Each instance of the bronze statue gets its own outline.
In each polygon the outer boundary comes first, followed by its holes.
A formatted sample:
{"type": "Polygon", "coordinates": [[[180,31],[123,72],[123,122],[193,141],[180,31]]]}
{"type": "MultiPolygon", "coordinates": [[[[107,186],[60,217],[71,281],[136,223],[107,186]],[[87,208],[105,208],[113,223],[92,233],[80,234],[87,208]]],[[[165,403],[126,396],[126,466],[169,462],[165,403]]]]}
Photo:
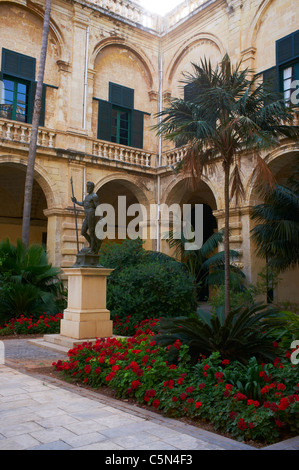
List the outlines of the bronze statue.
{"type": "Polygon", "coordinates": [[[96,219],[95,214],[96,208],[99,204],[99,200],[97,195],[94,191],[94,182],[87,182],[86,188],[88,193],[83,202],[79,202],[74,196],[71,198],[72,202],[84,208],[85,217],[83,223],[81,230],[81,233],[89,243],[89,247],[86,251],[86,249],[81,250],[93,254],[97,254],[100,248],[101,242],[102,241],[98,240],[95,234],[96,219]]]}

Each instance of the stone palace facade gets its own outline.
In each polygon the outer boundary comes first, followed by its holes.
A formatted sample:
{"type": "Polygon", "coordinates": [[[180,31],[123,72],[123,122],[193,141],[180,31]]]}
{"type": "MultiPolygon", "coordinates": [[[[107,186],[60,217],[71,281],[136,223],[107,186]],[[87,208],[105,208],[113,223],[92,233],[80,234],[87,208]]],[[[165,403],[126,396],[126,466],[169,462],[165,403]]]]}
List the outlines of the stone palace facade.
{"type": "MultiPolygon", "coordinates": [[[[290,78],[299,80],[299,3],[289,0],[186,0],[164,17],[148,12],[137,3],[126,0],[53,0],[43,92],[43,101],[36,159],[30,242],[44,243],[53,264],[66,268],[73,264],[76,251],[76,233],[70,181],[72,176],[76,199],[83,200],[87,180],[93,181],[101,203],[111,204],[115,207],[117,236],[131,218],[118,211],[119,195],[128,207],[135,203],[143,204],[149,215],[151,205],[204,204],[204,236],[208,237],[214,230],[223,226],[223,175],[220,168],[213,175],[206,171],[196,191],[189,186],[187,177],[172,170],[184,154],[184,148],[173,148],[156,135],[152,128],[156,121],[156,114],[171,96],[183,96],[182,72],[192,71],[192,64],[207,56],[215,65],[227,52],[235,62],[243,59],[244,66],[276,77],[281,90],[288,94],[290,78]]],[[[32,106],[38,70],[45,0],[0,0],[1,94],[0,117],[0,240],[9,236],[12,242],[21,237],[24,184],[31,126],[32,106]]],[[[238,207],[231,205],[231,247],[241,252],[241,264],[249,282],[255,282],[264,262],[256,257],[255,248],[250,237],[251,223],[249,210],[258,200],[255,188],[255,158],[253,154],[242,167],[246,195],[238,207]]],[[[290,176],[299,145],[285,140],[279,148],[263,156],[280,184],[290,176]]],[[[141,223],[146,248],[168,252],[168,245],[163,238],[165,230],[161,216],[156,224],[155,237],[150,237],[150,220],[141,223]]],[[[276,295],[279,300],[298,301],[298,271],[291,270],[284,274],[276,295]]],[[[80,227],[84,216],[79,210],[78,217],[80,227]]]]}

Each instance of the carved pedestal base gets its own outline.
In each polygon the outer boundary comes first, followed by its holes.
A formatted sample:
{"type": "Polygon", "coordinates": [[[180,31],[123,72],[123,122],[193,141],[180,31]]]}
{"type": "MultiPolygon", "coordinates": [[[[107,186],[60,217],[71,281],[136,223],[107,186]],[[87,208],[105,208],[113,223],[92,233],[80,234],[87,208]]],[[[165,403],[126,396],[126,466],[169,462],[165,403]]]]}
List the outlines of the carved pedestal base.
{"type": "Polygon", "coordinates": [[[110,311],[106,309],[106,281],[107,277],[113,270],[100,267],[74,267],[63,270],[68,277],[68,303],[67,308],[64,312],[64,316],[61,323],[60,335],[66,337],[78,340],[90,340],[96,338],[107,337],[111,337],[113,333],[113,323],[110,319],[110,311]]]}

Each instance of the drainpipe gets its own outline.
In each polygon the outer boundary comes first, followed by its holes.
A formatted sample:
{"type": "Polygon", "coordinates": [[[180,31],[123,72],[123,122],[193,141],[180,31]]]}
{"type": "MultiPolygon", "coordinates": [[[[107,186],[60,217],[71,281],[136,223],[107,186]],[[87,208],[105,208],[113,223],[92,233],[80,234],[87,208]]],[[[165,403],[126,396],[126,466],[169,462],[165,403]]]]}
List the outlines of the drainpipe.
{"type": "MultiPolygon", "coordinates": [[[[163,58],[161,44],[160,40],[159,47],[159,93],[158,108],[160,114],[163,107],[163,58]]],[[[160,183],[160,175],[157,175],[157,251],[160,251],[160,190],[161,192],[160,183]]],[[[158,137],[158,170],[161,166],[162,162],[162,137],[160,134],[158,137]]],[[[162,117],[159,117],[159,122],[161,122],[162,117]]]]}
{"type": "Polygon", "coordinates": [[[87,105],[87,92],[88,64],[88,59],[89,39],[89,25],[86,30],[86,44],[85,59],[85,63],[84,82],[84,88],[83,107],[83,129],[86,130],[86,125],[87,105]]]}

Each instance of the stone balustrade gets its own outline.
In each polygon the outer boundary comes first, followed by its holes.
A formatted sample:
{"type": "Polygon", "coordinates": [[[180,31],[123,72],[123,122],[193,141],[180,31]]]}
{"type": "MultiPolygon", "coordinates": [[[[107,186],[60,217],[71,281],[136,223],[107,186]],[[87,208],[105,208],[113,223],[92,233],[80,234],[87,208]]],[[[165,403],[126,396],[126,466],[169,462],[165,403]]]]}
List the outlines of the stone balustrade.
{"type": "Polygon", "coordinates": [[[155,157],[152,153],[144,151],[144,150],[120,145],[99,140],[95,140],[93,143],[93,156],[111,161],[115,161],[137,165],[147,167],[154,167],[156,161],[155,157]]]}
{"type": "Polygon", "coordinates": [[[179,162],[184,158],[186,150],[184,147],[180,147],[182,148],[173,149],[162,154],[162,166],[173,166],[179,162]]]}
{"type": "Polygon", "coordinates": [[[90,0],[91,2],[108,11],[109,13],[118,15],[125,19],[132,21],[145,27],[153,30],[159,33],[165,32],[174,26],[183,19],[186,18],[205,3],[212,0],[185,0],[163,17],[162,16],[151,12],[136,3],[126,0],[90,0]]]}
{"type": "Polygon", "coordinates": [[[194,12],[197,8],[201,7],[205,3],[207,3],[207,0],[185,0],[172,10],[164,17],[163,21],[164,27],[164,31],[169,29],[178,23],[178,22],[187,17],[194,12]]]}
{"type": "Polygon", "coordinates": [[[113,14],[116,14],[126,19],[134,22],[151,29],[155,31],[159,31],[161,22],[161,17],[158,15],[147,10],[136,3],[126,0],[92,0],[92,4],[93,3],[113,14]]]}
{"type": "MultiPolygon", "coordinates": [[[[30,140],[31,130],[31,124],[22,123],[17,121],[12,121],[5,119],[0,119],[0,138],[10,141],[21,142],[19,143],[29,144],[30,140]]],[[[55,141],[56,133],[41,127],[38,131],[37,145],[44,147],[53,148],[55,147],[55,141]]]]}

